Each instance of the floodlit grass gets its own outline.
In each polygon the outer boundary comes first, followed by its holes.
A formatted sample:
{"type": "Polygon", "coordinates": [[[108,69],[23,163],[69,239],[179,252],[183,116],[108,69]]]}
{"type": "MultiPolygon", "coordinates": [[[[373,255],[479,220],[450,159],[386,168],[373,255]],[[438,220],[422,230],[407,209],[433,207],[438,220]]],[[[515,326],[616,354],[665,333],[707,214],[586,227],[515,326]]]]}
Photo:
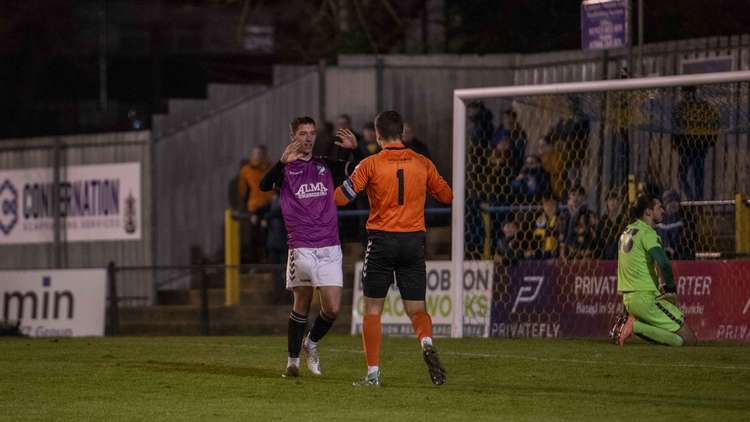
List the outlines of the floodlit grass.
{"type": "Polygon", "coordinates": [[[431,385],[415,339],[386,338],[383,345],[383,388],[353,388],[351,382],[366,372],[360,337],[329,336],[320,344],[325,376],[313,377],[303,366],[301,379],[287,380],[279,377],[286,363],[286,337],[204,337],[53,339],[0,338],[0,420],[181,420],[413,421],[548,420],[713,420],[717,421],[750,420],[750,344],[707,344],[694,348],[667,348],[635,342],[621,349],[599,340],[556,340],[438,339],[436,343],[449,375],[445,385],[438,387],[431,385]]]}

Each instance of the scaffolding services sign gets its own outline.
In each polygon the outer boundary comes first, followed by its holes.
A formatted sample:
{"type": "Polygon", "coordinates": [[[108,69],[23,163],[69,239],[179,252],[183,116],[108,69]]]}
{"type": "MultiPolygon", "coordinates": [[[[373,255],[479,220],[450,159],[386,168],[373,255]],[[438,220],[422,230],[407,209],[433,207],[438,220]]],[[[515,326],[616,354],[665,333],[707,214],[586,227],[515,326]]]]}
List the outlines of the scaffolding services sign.
{"type": "Polygon", "coordinates": [[[581,5],[581,27],[582,49],[605,49],[623,47],[629,45],[629,35],[628,0],[584,0],[581,5]]]}
{"type": "MultiPolygon", "coordinates": [[[[465,261],[463,276],[463,330],[465,336],[487,337],[489,333],[492,288],[494,267],[492,261],[465,261]]],[[[426,309],[432,319],[434,336],[451,336],[451,329],[453,318],[453,309],[457,302],[452,293],[452,261],[426,261],[426,309]]],[[[396,278],[385,299],[381,320],[382,334],[387,335],[413,335],[414,331],[410,320],[405,311],[397,286],[398,281],[396,278]]],[[[351,333],[355,335],[361,333],[364,311],[364,301],[362,279],[363,262],[357,262],[355,269],[351,333]]]]}
{"type": "Polygon", "coordinates": [[[53,168],[40,168],[0,171],[0,244],[45,243],[54,241],[55,209],[59,214],[62,240],[69,241],[136,240],[141,239],[141,163],[135,162],[100,165],[69,166],[62,168],[57,188],[59,200],[56,204],[53,168]]]}
{"type": "Polygon", "coordinates": [[[7,322],[20,321],[20,330],[25,335],[39,337],[104,336],[106,287],[106,270],[101,269],[88,270],[13,271],[0,271],[0,319],[7,322]]]}

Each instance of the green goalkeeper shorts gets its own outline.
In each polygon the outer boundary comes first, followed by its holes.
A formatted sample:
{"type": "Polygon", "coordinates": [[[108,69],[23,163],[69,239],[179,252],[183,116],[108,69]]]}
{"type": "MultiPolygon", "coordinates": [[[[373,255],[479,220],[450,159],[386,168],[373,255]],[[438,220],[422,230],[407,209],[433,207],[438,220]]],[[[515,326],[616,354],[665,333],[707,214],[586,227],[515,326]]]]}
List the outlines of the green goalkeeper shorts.
{"type": "Polygon", "coordinates": [[[628,312],[636,317],[636,319],[644,323],[673,332],[677,332],[682,326],[684,322],[684,316],[680,309],[675,305],[668,301],[663,299],[657,299],[658,292],[648,291],[637,291],[635,292],[628,292],[623,294],[623,302],[625,307],[628,312]]]}

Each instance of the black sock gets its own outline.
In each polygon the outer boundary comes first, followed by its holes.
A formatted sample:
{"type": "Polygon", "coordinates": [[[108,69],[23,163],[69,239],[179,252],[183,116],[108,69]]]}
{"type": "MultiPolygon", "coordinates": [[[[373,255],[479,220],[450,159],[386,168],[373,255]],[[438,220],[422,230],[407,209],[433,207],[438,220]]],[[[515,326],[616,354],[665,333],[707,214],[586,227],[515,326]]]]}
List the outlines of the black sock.
{"type": "Polygon", "coordinates": [[[292,311],[289,318],[288,329],[288,349],[289,357],[294,358],[299,357],[303,338],[304,337],[307,320],[307,317],[292,311]]]}
{"type": "Polygon", "coordinates": [[[336,318],[332,318],[321,311],[316,319],[310,332],[310,340],[317,343],[329,330],[333,324],[336,318]]]}

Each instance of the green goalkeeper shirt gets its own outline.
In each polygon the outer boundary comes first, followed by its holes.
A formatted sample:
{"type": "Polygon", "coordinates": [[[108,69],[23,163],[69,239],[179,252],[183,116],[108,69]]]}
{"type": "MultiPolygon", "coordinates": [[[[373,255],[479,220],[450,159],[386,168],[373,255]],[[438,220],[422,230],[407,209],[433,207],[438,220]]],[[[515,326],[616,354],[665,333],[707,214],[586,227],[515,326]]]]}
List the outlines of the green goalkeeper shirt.
{"type": "Polygon", "coordinates": [[[650,252],[655,248],[662,249],[659,236],[651,226],[639,219],[627,227],[620,237],[619,244],[617,280],[619,292],[642,291],[659,291],[658,282],[654,258],[650,252]]]}

